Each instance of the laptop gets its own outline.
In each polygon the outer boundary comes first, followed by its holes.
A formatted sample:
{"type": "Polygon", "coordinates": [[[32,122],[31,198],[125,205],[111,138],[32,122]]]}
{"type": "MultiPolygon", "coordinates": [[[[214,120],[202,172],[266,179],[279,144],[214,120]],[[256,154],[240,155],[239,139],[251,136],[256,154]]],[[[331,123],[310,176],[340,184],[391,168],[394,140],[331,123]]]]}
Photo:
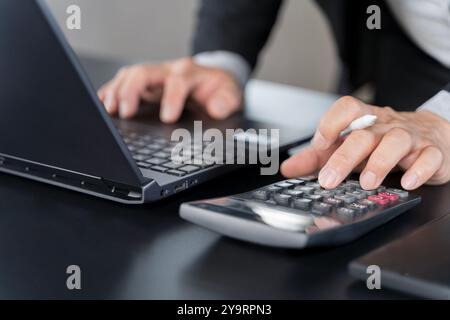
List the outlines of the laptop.
{"type": "Polygon", "coordinates": [[[356,277],[366,281],[369,276],[366,271],[369,266],[375,265],[379,267],[381,271],[380,283],[382,288],[386,287],[404,292],[413,295],[430,299],[435,299],[450,300],[450,215],[446,215],[428,224],[412,234],[394,242],[363,257],[358,259],[350,264],[350,273],[356,277]]]}
{"type": "Polygon", "coordinates": [[[163,126],[151,112],[134,121],[124,121],[110,118],[97,96],[92,83],[58,27],[44,1],[38,0],[27,1],[1,0],[0,5],[0,98],[1,104],[0,127],[0,171],[127,204],[138,204],[156,201],[183,191],[226,172],[236,169],[237,165],[212,164],[208,162],[192,165],[173,164],[170,158],[174,143],[170,140],[173,129],[182,127],[191,130],[194,126],[193,120],[203,120],[203,128],[212,127],[222,129],[275,128],[280,130],[279,148],[272,151],[283,151],[304,141],[310,137],[298,135],[298,130],[249,121],[240,115],[221,123],[211,121],[194,114],[175,126],[163,126]]]}

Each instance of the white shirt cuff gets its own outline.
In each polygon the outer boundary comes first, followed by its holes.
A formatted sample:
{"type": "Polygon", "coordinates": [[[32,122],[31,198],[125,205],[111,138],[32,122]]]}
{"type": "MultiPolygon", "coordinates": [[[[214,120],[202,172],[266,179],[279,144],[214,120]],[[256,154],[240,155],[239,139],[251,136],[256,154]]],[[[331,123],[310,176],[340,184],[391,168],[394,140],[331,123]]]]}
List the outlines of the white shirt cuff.
{"type": "Polygon", "coordinates": [[[226,51],[213,51],[207,52],[200,53],[194,56],[194,61],[198,64],[205,67],[221,68],[229,72],[238,80],[242,87],[244,87],[249,79],[251,72],[251,68],[249,64],[245,59],[238,54],[232,52],[226,51]]]}
{"type": "Polygon", "coordinates": [[[440,116],[450,122],[450,92],[443,90],[436,95],[427,102],[421,107],[417,110],[425,110],[430,111],[440,116]]]}

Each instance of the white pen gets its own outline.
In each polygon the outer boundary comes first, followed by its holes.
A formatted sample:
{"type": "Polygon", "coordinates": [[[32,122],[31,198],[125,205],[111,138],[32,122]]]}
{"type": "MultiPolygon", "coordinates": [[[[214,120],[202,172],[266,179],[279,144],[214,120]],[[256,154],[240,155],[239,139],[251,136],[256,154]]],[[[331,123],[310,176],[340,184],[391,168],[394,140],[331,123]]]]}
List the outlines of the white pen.
{"type": "Polygon", "coordinates": [[[366,115],[353,121],[345,130],[341,132],[340,136],[343,137],[349,134],[353,131],[366,129],[373,126],[376,122],[378,118],[374,115],[366,115]]]}

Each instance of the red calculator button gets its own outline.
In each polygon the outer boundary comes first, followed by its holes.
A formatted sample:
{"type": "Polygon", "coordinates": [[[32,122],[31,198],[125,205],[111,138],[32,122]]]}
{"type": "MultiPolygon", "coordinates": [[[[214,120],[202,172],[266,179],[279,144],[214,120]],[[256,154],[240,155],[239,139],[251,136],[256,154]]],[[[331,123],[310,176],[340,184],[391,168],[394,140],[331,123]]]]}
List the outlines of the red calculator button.
{"type": "Polygon", "coordinates": [[[392,193],[388,192],[383,192],[379,194],[379,196],[388,198],[391,201],[397,201],[399,199],[399,195],[397,194],[392,193]]]}
{"type": "Polygon", "coordinates": [[[389,204],[390,201],[389,198],[383,196],[377,195],[373,195],[368,197],[368,200],[378,203],[378,204],[383,206],[389,204]]]}

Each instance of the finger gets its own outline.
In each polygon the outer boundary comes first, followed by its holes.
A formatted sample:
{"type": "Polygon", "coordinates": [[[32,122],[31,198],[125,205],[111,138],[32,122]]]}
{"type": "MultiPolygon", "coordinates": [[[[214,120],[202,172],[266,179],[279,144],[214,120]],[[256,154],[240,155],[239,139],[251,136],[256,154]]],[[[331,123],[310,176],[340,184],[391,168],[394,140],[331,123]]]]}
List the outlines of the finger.
{"type": "Polygon", "coordinates": [[[103,103],[105,99],[106,93],[106,85],[102,86],[97,92],[97,94],[101,102],[103,103]]]}
{"type": "Polygon", "coordinates": [[[114,94],[110,88],[111,88],[111,84],[113,83],[113,80],[106,84],[102,86],[102,87],[98,92],[98,96],[105,108],[109,114],[114,114],[117,112],[116,105],[114,102],[114,94]]]}
{"type": "Polygon", "coordinates": [[[376,134],[368,130],[359,130],[352,133],[333,154],[319,174],[319,182],[321,186],[327,189],[332,189],[337,187],[362,161],[366,159],[377,145],[379,139],[376,134]]]}
{"type": "Polygon", "coordinates": [[[293,156],[284,162],[281,166],[281,172],[285,177],[290,178],[298,177],[303,175],[307,175],[311,173],[316,171],[319,167],[319,158],[317,150],[311,147],[308,147],[297,154],[293,156]]]}
{"type": "Polygon", "coordinates": [[[410,153],[413,143],[411,135],[403,129],[396,128],[389,131],[383,138],[378,146],[372,154],[360,178],[360,182],[363,189],[370,190],[378,188],[386,177],[397,165],[405,157],[410,153]]]}
{"type": "Polygon", "coordinates": [[[162,100],[161,107],[161,112],[160,117],[163,122],[168,123],[172,123],[177,121],[181,115],[185,104],[190,92],[191,85],[187,77],[180,75],[176,74],[176,75],[169,76],[165,83],[162,100]]]}
{"type": "Polygon", "coordinates": [[[352,97],[343,97],[336,102],[331,108],[322,118],[312,142],[315,147],[320,150],[325,150],[335,142],[339,137],[341,132],[347,128],[354,120],[365,115],[371,114],[372,107],[352,97]]]}
{"type": "Polygon", "coordinates": [[[119,99],[119,113],[121,118],[129,118],[133,116],[137,113],[141,96],[145,90],[148,84],[148,74],[146,69],[142,67],[134,67],[129,70],[127,75],[120,86],[118,95],[119,99]]]}
{"type": "Polygon", "coordinates": [[[442,153],[437,147],[429,146],[422,151],[419,157],[416,161],[406,172],[402,178],[401,183],[402,187],[406,190],[414,190],[424,184],[439,172],[443,164],[444,157],[442,153]]]}
{"type": "Polygon", "coordinates": [[[102,90],[104,97],[103,101],[106,109],[109,114],[113,114],[117,113],[119,103],[117,97],[118,93],[118,89],[120,86],[127,73],[127,68],[122,68],[112,80],[104,86],[102,90]]]}
{"type": "Polygon", "coordinates": [[[420,155],[422,150],[417,150],[409,154],[405,157],[399,162],[399,167],[405,169],[405,170],[409,168],[416,162],[420,155]]]}
{"type": "Polygon", "coordinates": [[[226,86],[219,89],[211,95],[206,104],[206,109],[208,113],[212,118],[220,120],[228,117],[239,109],[241,105],[241,96],[239,92],[235,89],[230,86],[226,86]]]}
{"type": "Polygon", "coordinates": [[[290,178],[298,177],[307,175],[315,173],[329,158],[334,151],[338,148],[337,144],[325,151],[319,151],[312,147],[308,147],[297,154],[293,156],[284,162],[281,166],[281,172],[285,177],[290,178]]]}
{"type": "Polygon", "coordinates": [[[141,98],[146,101],[149,102],[153,103],[160,102],[162,97],[162,91],[163,93],[162,87],[155,87],[151,88],[148,88],[142,93],[141,98]]]}

